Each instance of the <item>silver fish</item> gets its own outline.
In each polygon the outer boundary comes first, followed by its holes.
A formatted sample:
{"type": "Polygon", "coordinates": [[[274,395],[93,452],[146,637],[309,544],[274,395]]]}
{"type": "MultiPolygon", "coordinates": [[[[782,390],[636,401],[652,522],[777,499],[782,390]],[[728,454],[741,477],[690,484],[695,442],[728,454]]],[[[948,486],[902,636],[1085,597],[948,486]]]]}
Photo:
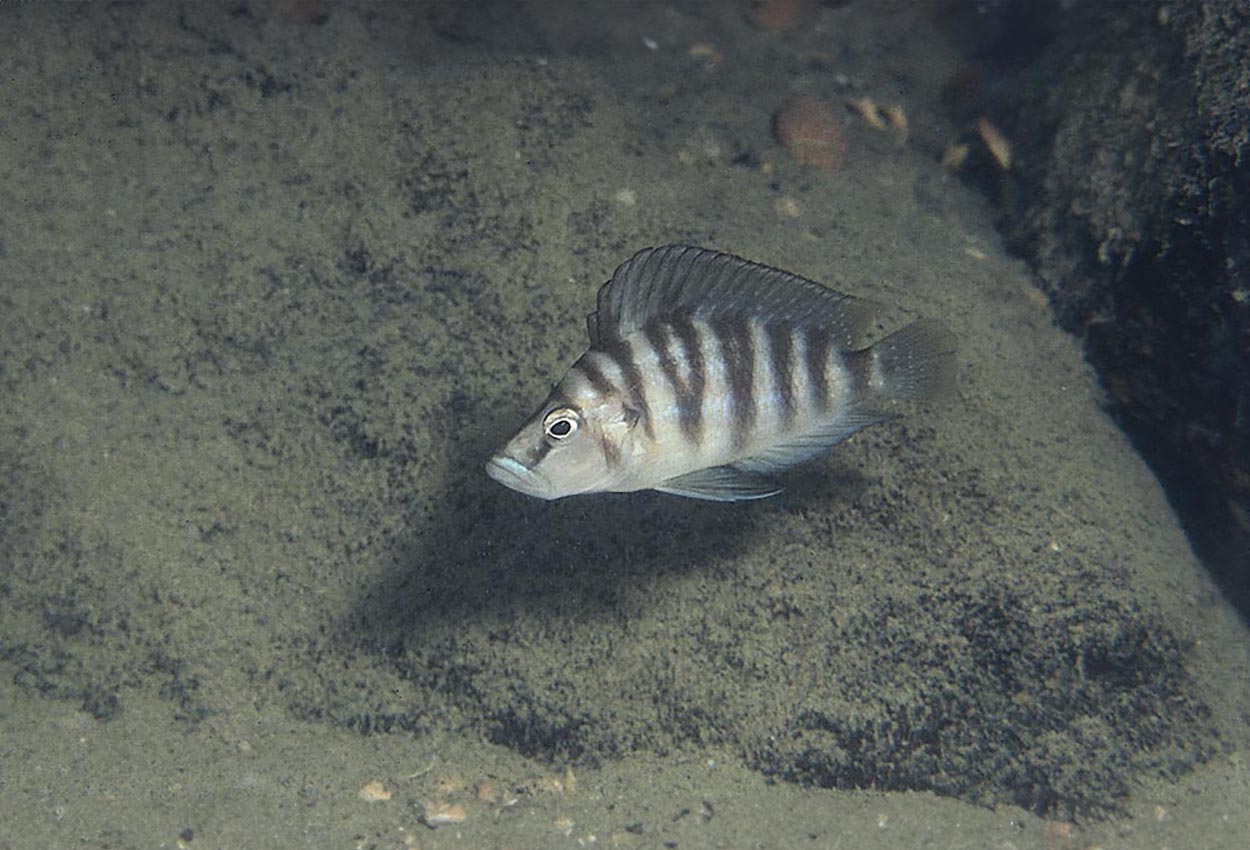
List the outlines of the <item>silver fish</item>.
{"type": "Polygon", "coordinates": [[[485,468],[490,476],[511,489],[547,500],[583,493],[649,490],[720,502],[763,498],[781,492],[773,474],[819,455],[857,431],[893,416],[886,405],[894,399],[932,399],[954,384],[954,337],[937,322],[919,319],[867,348],[854,348],[873,323],[875,306],[792,274],[731,255],[694,247],[669,246],[644,249],[620,266],[598,293],[597,311],[588,317],[590,345],[534,414],[485,468]]]}

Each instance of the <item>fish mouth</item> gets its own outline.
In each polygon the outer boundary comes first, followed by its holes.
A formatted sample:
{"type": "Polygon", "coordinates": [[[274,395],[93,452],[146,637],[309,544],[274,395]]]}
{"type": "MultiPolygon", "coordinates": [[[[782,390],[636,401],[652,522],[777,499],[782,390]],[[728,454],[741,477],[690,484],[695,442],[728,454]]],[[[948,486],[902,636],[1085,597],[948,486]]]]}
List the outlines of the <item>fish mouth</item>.
{"type": "Polygon", "coordinates": [[[512,457],[505,455],[496,455],[486,464],[485,471],[493,479],[511,489],[528,495],[551,500],[550,484],[544,476],[527,467],[512,457]]]}

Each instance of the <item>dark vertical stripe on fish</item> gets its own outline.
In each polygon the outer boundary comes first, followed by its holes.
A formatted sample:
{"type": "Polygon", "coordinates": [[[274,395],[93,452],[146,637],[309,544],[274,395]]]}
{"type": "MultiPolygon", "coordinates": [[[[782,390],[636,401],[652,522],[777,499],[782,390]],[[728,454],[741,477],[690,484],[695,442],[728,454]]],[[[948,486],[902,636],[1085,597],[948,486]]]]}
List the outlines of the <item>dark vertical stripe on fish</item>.
{"type": "Polygon", "coordinates": [[[788,429],[795,419],[796,411],[793,389],[793,332],[791,328],[777,323],[768,323],[763,327],[768,342],[770,367],[779,407],[780,420],[783,428],[788,429]]]}
{"type": "Polygon", "coordinates": [[[528,460],[524,465],[531,469],[535,468],[540,464],[550,451],[552,446],[545,438],[533,450],[528,460]]]}
{"type": "Polygon", "coordinates": [[[689,382],[685,388],[684,397],[679,400],[683,433],[697,445],[701,444],[703,439],[703,404],[706,391],[706,364],[703,357],[702,342],[698,328],[689,317],[683,316],[675,319],[671,325],[673,332],[682,344],[689,382]]]}
{"type": "Polygon", "coordinates": [[[599,434],[599,440],[605,463],[608,468],[612,470],[619,468],[621,461],[620,447],[611,439],[607,433],[601,430],[599,434]]]}
{"type": "Polygon", "coordinates": [[[812,396],[812,401],[817,413],[827,413],[830,401],[830,388],[826,379],[827,365],[830,354],[831,338],[829,330],[825,328],[816,328],[808,332],[806,339],[806,366],[809,386],[812,396]]]}
{"type": "Polygon", "coordinates": [[[641,419],[647,438],[654,439],[654,433],[649,405],[645,396],[645,387],[640,369],[634,358],[632,348],[626,341],[619,339],[611,339],[603,348],[601,353],[612,359],[620,368],[624,384],[620,389],[626,406],[637,412],[641,419]]]}
{"type": "MultiPolygon", "coordinates": [[[[661,371],[671,388],[678,405],[680,405],[684,387],[678,371],[678,365],[669,344],[668,335],[663,327],[656,323],[650,323],[644,327],[643,332],[646,342],[654,352],[659,363],[661,371]]],[[[683,418],[679,408],[679,419],[683,418]]]]}
{"type": "Polygon", "coordinates": [[[663,373],[672,388],[678,411],[679,426],[684,436],[693,443],[698,444],[701,436],[702,402],[704,379],[702,372],[702,356],[698,348],[698,338],[692,326],[687,322],[676,322],[669,326],[649,325],[644,330],[646,339],[656,353],[663,373]],[[681,344],[682,351],[676,351],[672,344],[674,335],[681,344]],[[683,379],[683,365],[689,370],[690,381],[683,379]]]}
{"type": "Polygon", "coordinates": [[[719,341],[727,377],[729,406],[733,448],[739,449],[746,445],[753,432],[756,414],[753,392],[755,354],[749,327],[749,319],[745,317],[723,317],[712,322],[710,326],[719,341]]]}
{"type": "MultiPolygon", "coordinates": [[[[570,369],[570,374],[578,374],[587,382],[597,397],[618,396],[618,390],[595,361],[588,351],[570,369]]],[[[600,430],[599,441],[606,465],[611,469],[619,468],[621,456],[619,448],[600,430]]],[[[544,456],[550,448],[549,444],[544,440],[542,455],[544,456]]],[[[560,406],[578,407],[571,402],[565,402],[560,406]]],[[[541,460],[541,455],[535,462],[541,460]]]]}
{"type": "Polygon", "coordinates": [[[872,391],[871,386],[875,361],[875,352],[870,348],[857,351],[845,352],[843,356],[843,364],[849,374],[850,384],[856,392],[867,393],[872,391]]]}
{"type": "Polygon", "coordinates": [[[582,375],[599,396],[611,396],[617,394],[619,390],[597,365],[587,352],[571,367],[570,371],[577,371],[582,375]]]}

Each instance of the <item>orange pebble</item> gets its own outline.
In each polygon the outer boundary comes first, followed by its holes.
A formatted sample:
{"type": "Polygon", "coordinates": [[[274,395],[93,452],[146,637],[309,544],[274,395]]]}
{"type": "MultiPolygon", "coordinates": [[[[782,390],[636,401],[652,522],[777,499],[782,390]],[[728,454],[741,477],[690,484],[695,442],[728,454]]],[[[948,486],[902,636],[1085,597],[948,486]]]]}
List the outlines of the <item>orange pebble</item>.
{"type": "Polygon", "coordinates": [[[809,96],[800,96],[789,103],[777,114],[774,125],[777,138],[799,164],[835,172],[844,164],[846,153],[846,144],[838,117],[831,104],[821,99],[809,96]]]}
{"type": "Polygon", "coordinates": [[[794,26],[800,17],[807,12],[811,5],[811,0],[754,0],[748,14],[752,22],[761,28],[776,31],[787,30],[794,26]]]}

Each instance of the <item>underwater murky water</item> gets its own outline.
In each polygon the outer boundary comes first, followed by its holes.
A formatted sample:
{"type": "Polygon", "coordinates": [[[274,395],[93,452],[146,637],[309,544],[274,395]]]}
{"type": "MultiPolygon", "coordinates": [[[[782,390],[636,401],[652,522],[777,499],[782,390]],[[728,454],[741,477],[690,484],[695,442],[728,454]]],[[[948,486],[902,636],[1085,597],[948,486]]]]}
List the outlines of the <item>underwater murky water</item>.
{"type": "Polygon", "coordinates": [[[1103,411],[1097,382],[993,227],[992,203],[971,184],[1010,179],[990,131],[953,124],[940,92],[961,61],[928,4],[821,4],[785,31],[733,4],[326,4],[276,1],[242,4],[0,5],[0,472],[0,846],[358,846],[893,847],[1234,846],[1247,832],[1247,631],[1194,558],[1155,480],[1103,411]],[[673,242],[725,250],[884,304],[882,335],[917,316],[939,317],[960,339],[955,395],[863,432],[783,479],[785,493],[751,504],[708,504],[655,493],[603,494],[544,503],[498,486],[481,467],[584,346],[597,289],[634,250],[673,242]],[[812,133],[774,135],[774,115],[802,96],[829,106],[812,133]]]}

